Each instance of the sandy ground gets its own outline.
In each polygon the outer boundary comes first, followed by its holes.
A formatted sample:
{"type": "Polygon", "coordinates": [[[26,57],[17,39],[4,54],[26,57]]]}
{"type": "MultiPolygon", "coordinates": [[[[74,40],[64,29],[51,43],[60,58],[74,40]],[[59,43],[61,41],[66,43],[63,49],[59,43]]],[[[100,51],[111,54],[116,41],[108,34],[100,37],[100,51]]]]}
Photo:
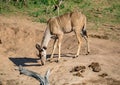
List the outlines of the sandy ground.
{"type": "MultiPolygon", "coordinates": [[[[62,44],[62,57],[59,63],[54,62],[56,59],[57,55],[56,55],[53,61],[53,62],[47,62],[46,61],[46,65],[42,66],[41,65],[40,61],[36,54],[38,53],[35,47],[36,42],[37,43],[41,43],[42,38],[44,30],[45,30],[46,24],[42,24],[37,22],[32,22],[32,21],[29,17],[23,16],[10,16],[12,17],[4,16],[0,16],[0,85],[39,85],[39,82],[33,78],[24,75],[20,75],[18,70],[16,70],[20,64],[21,65],[24,66],[23,67],[38,73],[44,76],[44,75],[48,68],[49,70],[50,68],[51,72],[49,80],[51,84],[52,85],[120,85],[120,25],[115,26],[107,24],[103,24],[103,27],[99,28],[97,29],[99,30],[92,30],[92,23],[88,23],[88,31],[90,38],[89,37],[90,42],[90,46],[91,52],[89,55],[85,55],[85,46],[83,43],[82,49],[80,55],[76,58],[72,58],[76,52],[77,50],[77,40],[74,34],[75,33],[72,33],[65,35],[62,44]],[[77,73],[75,72],[69,72],[76,66],[84,66],[86,67],[85,72],[81,73],[82,76],[79,76],[73,75],[77,73]],[[100,64],[101,68],[101,72],[94,72],[88,67],[92,62],[96,62],[100,64]],[[108,74],[105,76],[100,76],[98,75],[103,75],[101,74],[108,74]]],[[[47,54],[50,55],[51,53],[52,48],[53,44],[53,40],[51,40],[48,45],[47,54]]],[[[56,49],[56,54],[58,53],[56,49]]]]}

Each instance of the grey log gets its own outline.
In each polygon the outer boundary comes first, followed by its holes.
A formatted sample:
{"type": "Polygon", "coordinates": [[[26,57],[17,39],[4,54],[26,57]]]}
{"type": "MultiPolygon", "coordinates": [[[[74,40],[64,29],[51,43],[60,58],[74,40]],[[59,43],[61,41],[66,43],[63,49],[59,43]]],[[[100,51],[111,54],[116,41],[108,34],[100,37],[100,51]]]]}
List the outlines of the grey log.
{"type": "Polygon", "coordinates": [[[22,74],[32,77],[36,79],[40,82],[40,85],[50,85],[48,78],[50,73],[50,70],[47,71],[44,77],[43,77],[39,74],[35,72],[28,70],[24,68],[23,68],[20,64],[19,69],[20,74],[22,74]]]}

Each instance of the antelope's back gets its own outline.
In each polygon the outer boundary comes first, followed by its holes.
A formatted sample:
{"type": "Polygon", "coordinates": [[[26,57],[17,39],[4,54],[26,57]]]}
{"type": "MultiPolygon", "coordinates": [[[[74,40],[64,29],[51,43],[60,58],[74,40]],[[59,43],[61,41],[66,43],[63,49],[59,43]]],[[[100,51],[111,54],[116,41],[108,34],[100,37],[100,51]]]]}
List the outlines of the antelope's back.
{"type": "Polygon", "coordinates": [[[71,15],[71,23],[74,31],[74,29],[79,29],[79,30],[83,28],[83,27],[86,23],[86,16],[84,15],[80,12],[72,12],[71,15]]]}
{"type": "Polygon", "coordinates": [[[82,13],[77,11],[77,12],[66,13],[60,16],[56,17],[50,18],[48,22],[49,28],[51,32],[51,33],[55,34],[68,33],[76,29],[80,30],[80,28],[81,30],[83,26],[86,20],[85,21],[86,18],[82,13]]]}

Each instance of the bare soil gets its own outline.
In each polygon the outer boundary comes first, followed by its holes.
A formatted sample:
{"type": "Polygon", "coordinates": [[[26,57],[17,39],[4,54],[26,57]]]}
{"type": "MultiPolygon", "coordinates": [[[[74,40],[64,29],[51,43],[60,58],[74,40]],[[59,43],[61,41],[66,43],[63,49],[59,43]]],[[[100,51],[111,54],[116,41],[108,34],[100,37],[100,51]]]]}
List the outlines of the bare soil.
{"type": "MultiPolygon", "coordinates": [[[[89,55],[84,55],[86,54],[84,41],[83,39],[83,44],[82,48],[81,53],[77,58],[71,58],[76,54],[77,48],[77,40],[74,34],[75,33],[72,33],[65,35],[62,44],[62,57],[60,61],[61,62],[56,63],[54,60],[56,60],[58,50],[56,50],[56,54],[52,62],[48,62],[43,66],[42,67],[38,56],[37,55],[38,53],[35,47],[36,42],[37,43],[41,43],[42,38],[46,25],[47,24],[42,24],[37,22],[33,22],[30,17],[22,16],[9,16],[11,17],[1,15],[0,18],[0,85],[39,85],[39,82],[33,78],[24,75],[20,75],[18,70],[16,70],[20,64],[21,65],[24,66],[23,67],[38,73],[42,75],[44,75],[48,68],[49,69],[51,70],[50,78],[49,78],[51,85],[120,85],[120,25],[115,25],[115,26],[108,24],[102,24],[104,25],[96,30],[92,30],[93,23],[88,23],[88,31],[91,51],[89,55]],[[79,76],[74,76],[70,71],[77,66],[85,66],[84,72],[80,73],[83,77],[79,76]],[[101,70],[100,72],[94,72],[88,67],[92,62],[96,62],[100,64],[101,70]]],[[[48,46],[47,52],[48,56],[50,56],[53,44],[53,40],[51,40],[48,46]]]]}

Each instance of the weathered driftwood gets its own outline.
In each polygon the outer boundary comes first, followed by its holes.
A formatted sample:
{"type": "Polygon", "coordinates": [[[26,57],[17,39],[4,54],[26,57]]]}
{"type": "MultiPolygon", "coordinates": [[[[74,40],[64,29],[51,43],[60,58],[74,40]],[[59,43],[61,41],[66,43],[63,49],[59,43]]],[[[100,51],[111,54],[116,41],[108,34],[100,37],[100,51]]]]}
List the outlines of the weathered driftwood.
{"type": "Polygon", "coordinates": [[[19,69],[20,74],[22,74],[32,77],[36,79],[40,82],[40,85],[50,85],[48,78],[50,73],[50,70],[47,71],[44,77],[43,77],[39,74],[35,72],[28,70],[24,68],[23,68],[20,64],[19,69]]]}

